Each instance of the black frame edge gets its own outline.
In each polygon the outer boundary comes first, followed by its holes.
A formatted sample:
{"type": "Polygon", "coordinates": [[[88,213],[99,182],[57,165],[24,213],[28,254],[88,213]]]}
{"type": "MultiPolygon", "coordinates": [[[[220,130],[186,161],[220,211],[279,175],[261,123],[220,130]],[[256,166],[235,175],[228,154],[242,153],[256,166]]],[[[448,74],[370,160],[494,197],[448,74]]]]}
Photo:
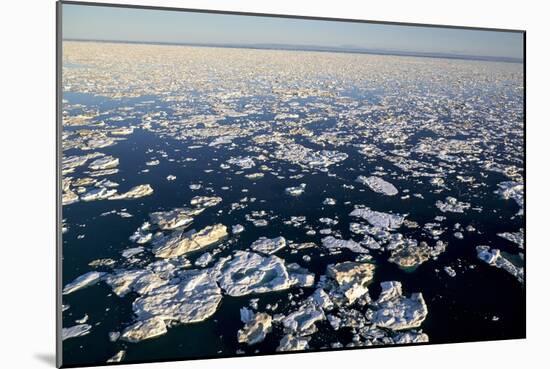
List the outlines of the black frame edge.
{"type": "Polygon", "coordinates": [[[55,59],[56,69],[56,157],[56,239],[56,352],[55,356],[56,366],[59,368],[63,366],[62,342],[62,297],[61,291],[62,285],[62,204],[61,196],[62,180],[61,164],[62,158],[62,59],[62,1],[56,1],[56,55],[55,59]]]}

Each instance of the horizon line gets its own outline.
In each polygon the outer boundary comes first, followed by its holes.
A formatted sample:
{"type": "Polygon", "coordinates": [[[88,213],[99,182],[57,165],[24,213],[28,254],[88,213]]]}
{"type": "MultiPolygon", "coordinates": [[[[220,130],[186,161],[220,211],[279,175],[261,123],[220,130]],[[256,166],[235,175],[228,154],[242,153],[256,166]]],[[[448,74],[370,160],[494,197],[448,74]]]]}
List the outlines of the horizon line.
{"type": "Polygon", "coordinates": [[[245,49],[262,50],[275,50],[342,53],[357,54],[384,55],[391,56],[416,57],[445,59],[483,61],[490,62],[524,63],[524,58],[509,57],[503,56],[473,55],[456,53],[445,53],[383,49],[373,49],[357,47],[333,46],[309,45],[270,43],[239,44],[237,43],[204,43],[192,42],[158,41],[113,40],[101,39],[62,38],[62,41],[77,42],[119,43],[124,44],[164,45],[169,46],[186,46],[201,47],[245,49]]]}

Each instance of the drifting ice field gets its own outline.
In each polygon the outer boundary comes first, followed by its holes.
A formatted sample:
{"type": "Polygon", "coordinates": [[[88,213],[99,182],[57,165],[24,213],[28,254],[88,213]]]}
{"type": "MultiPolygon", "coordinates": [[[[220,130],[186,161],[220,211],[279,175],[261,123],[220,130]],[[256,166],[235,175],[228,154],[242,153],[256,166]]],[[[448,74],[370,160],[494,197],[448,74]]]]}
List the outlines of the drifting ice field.
{"type": "Polygon", "coordinates": [[[64,365],[178,359],[378,345],[453,342],[525,337],[524,238],[523,190],[524,186],[523,76],[521,64],[360,54],[78,42],[63,42],[63,349],[64,365]]]}

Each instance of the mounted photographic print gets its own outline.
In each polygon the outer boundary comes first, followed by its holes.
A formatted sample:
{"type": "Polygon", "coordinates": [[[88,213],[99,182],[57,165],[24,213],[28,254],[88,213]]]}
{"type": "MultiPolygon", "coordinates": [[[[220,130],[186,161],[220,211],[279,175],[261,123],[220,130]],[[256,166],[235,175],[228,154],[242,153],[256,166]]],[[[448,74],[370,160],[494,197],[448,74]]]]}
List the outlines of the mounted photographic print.
{"type": "Polygon", "coordinates": [[[525,338],[525,31],[412,24],[74,2],[58,2],[58,366],[67,367],[212,358],[525,338]]]}

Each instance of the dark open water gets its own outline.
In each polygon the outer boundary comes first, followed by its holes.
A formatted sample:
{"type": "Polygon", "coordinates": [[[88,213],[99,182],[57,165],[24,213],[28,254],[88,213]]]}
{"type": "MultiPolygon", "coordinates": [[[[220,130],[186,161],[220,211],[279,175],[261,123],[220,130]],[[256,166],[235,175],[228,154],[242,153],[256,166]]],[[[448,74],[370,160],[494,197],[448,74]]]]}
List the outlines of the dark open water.
{"type": "MultiPolygon", "coordinates": [[[[422,327],[432,343],[441,343],[518,338],[525,337],[525,289],[510,274],[477,261],[475,245],[486,244],[517,255],[517,246],[495,235],[499,232],[513,232],[524,226],[524,217],[514,217],[519,208],[512,200],[506,201],[493,193],[498,183],[508,179],[502,175],[490,172],[482,181],[488,185],[471,191],[467,184],[450,183],[451,190],[435,196],[427,180],[389,178],[398,189],[410,189],[411,197],[406,200],[377,194],[354,182],[357,175],[371,173],[376,166],[383,166],[388,172],[401,171],[383,159],[367,160],[354,149],[343,146],[335,149],[350,155],[341,165],[330,168],[335,178],[319,172],[306,174],[302,179],[278,179],[270,174],[254,182],[234,173],[235,169],[223,170],[218,166],[232,156],[243,155],[236,150],[227,151],[225,146],[188,149],[189,143],[167,138],[160,139],[152,132],[136,129],[125,141],[97,151],[120,158],[119,173],[108,178],[120,184],[119,193],[137,184],[149,183],[154,189],[153,195],[136,200],[80,202],[63,207],[63,215],[70,230],[63,237],[63,285],[91,269],[87,263],[98,258],[121,259],[120,251],[133,246],[128,238],[147,218],[150,212],[184,206],[196,195],[218,195],[224,199],[220,205],[206,210],[195,220],[193,228],[200,229],[213,223],[242,224],[247,228],[221,256],[237,249],[245,249],[260,236],[274,237],[280,235],[295,242],[320,241],[323,235],[307,236],[303,230],[282,223],[292,216],[304,215],[318,230],[326,227],[316,220],[321,217],[337,218],[341,222],[332,230],[339,230],[344,238],[352,237],[347,227],[353,219],[348,216],[354,204],[364,204],[375,210],[402,213],[422,225],[438,215],[445,215],[443,240],[449,242],[447,249],[438,259],[424,263],[413,272],[405,272],[387,260],[387,253],[371,252],[376,263],[375,278],[369,290],[372,297],[378,296],[380,281],[397,280],[403,283],[404,293],[422,292],[430,312],[422,327]],[[467,210],[465,214],[441,213],[433,204],[445,196],[452,196],[484,208],[481,212],[467,210]],[[270,221],[269,226],[256,228],[243,217],[253,210],[265,210],[279,217],[270,221]],[[462,241],[452,237],[452,226],[457,222],[474,227],[482,234],[465,232],[462,241]],[[229,205],[246,196],[258,198],[248,208],[228,214],[229,205]],[[284,188],[307,183],[306,193],[299,197],[286,196],[284,188]],[[134,216],[123,219],[117,215],[98,216],[103,212],[124,209],[134,216]],[[442,269],[450,264],[459,274],[451,279],[442,269]],[[337,206],[323,206],[322,202],[325,197],[337,198],[337,206]],[[144,164],[155,156],[161,164],[150,168],[144,164]],[[148,149],[166,151],[168,159],[154,153],[146,153],[148,149]],[[202,183],[203,189],[196,191],[189,190],[190,183],[202,183]],[[342,183],[355,184],[355,190],[343,189],[342,183]],[[176,181],[166,181],[166,175],[177,175],[176,181]],[[195,162],[180,162],[185,157],[197,158],[195,162]],[[413,197],[416,192],[424,194],[424,199],[413,197]],[[213,187],[214,193],[206,192],[204,187],[213,187]],[[224,186],[231,186],[229,191],[220,190],[224,186]],[[150,173],[139,173],[144,169],[150,169],[150,173]],[[214,169],[210,174],[203,169],[214,169]],[[240,192],[245,187],[249,193],[240,192]],[[83,233],[85,238],[77,239],[83,233]]],[[[63,297],[63,303],[71,306],[63,315],[63,327],[69,327],[86,313],[93,328],[88,335],[63,341],[64,365],[101,364],[121,349],[127,350],[124,362],[131,362],[234,355],[238,349],[251,353],[273,353],[281,336],[276,328],[261,344],[249,348],[237,343],[236,331],[242,327],[238,312],[254,295],[238,298],[224,296],[217,313],[205,322],[170,328],[164,336],[134,344],[108,341],[108,332],[120,330],[133,321],[131,305],[136,296],[116,297],[105,284],[100,283],[63,297]]],[[[293,255],[286,248],[276,254],[289,262],[298,262],[320,277],[328,264],[352,259],[357,255],[345,250],[339,255],[320,257],[318,249],[308,249],[293,255]],[[311,262],[305,264],[301,258],[304,253],[311,256],[311,262]]],[[[151,100],[151,97],[118,101],[67,92],[64,97],[71,103],[100,106],[102,110],[151,100]]],[[[311,348],[322,348],[337,335],[343,343],[349,342],[350,335],[322,329],[328,322],[318,324],[321,331],[310,343],[311,348]]],[[[260,295],[259,311],[268,303],[287,304],[287,291],[260,295]]],[[[274,161],[267,164],[283,176],[300,173],[297,166],[274,161]]],[[[420,231],[401,228],[403,235],[424,239],[420,231]]],[[[139,124],[141,119],[131,119],[113,124],[139,124]]],[[[470,174],[479,180],[479,169],[472,166],[470,174]]],[[[64,155],[83,154],[78,150],[67,150],[64,155]]],[[[81,166],[73,176],[78,177],[85,168],[81,166]]],[[[300,142],[309,147],[320,148],[311,143],[300,142]]],[[[314,291],[305,289],[305,297],[314,291]]],[[[244,172],[258,172],[257,167],[244,172]]],[[[421,131],[413,140],[423,137],[421,131]]],[[[201,255],[200,250],[190,261],[201,255]]]]}

